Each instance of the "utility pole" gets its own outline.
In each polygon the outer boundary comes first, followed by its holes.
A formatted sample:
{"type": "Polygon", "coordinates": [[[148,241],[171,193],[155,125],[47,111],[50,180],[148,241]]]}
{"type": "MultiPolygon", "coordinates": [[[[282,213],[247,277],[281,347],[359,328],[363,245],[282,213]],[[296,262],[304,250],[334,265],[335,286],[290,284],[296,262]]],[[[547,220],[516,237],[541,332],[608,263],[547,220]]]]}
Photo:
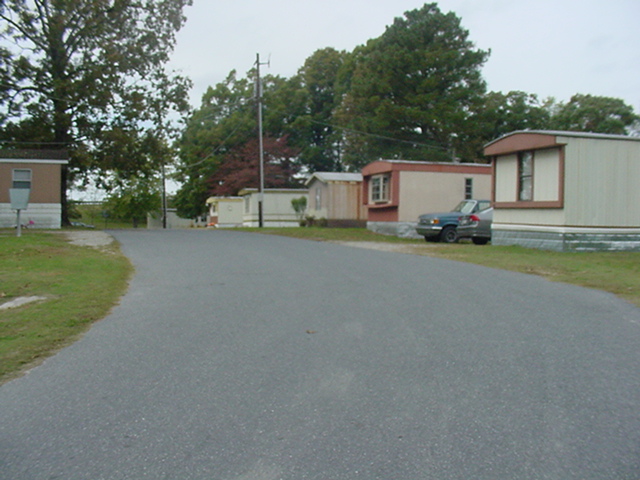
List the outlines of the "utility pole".
{"type": "Polygon", "coordinates": [[[167,206],[166,183],[166,176],[164,158],[161,166],[162,184],[162,228],[165,229],[167,228],[167,206]]]}
{"type": "Polygon", "coordinates": [[[258,202],[259,228],[264,227],[263,214],[264,190],[264,157],[262,123],[262,86],[260,76],[260,65],[269,65],[269,62],[265,63],[260,63],[259,52],[256,57],[256,65],[257,69],[256,80],[256,92],[258,115],[258,124],[260,169],[259,172],[260,180],[258,202]]]}

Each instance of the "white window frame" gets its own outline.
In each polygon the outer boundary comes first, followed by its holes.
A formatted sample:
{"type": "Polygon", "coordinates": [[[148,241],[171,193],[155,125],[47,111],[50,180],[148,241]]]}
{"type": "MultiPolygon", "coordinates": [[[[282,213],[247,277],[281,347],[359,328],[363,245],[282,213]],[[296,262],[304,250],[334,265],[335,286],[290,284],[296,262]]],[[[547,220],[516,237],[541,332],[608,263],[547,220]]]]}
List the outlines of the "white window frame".
{"type": "Polygon", "coordinates": [[[371,203],[382,203],[390,201],[390,176],[387,174],[379,174],[371,176],[370,185],[370,189],[369,194],[371,203]]]}
{"type": "Polygon", "coordinates": [[[32,169],[19,169],[17,168],[12,170],[12,188],[23,189],[31,189],[32,185],[32,169]],[[27,174],[22,178],[18,178],[21,176],[18,174],[27,174]]]}

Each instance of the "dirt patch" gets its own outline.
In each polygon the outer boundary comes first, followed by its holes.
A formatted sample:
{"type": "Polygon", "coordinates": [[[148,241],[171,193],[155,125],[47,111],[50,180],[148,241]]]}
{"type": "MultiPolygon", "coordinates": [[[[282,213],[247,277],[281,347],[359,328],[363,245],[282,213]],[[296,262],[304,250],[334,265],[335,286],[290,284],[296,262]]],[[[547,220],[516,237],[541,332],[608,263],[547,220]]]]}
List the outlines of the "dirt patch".
{"type": "Polygon", "coordinates": [[[409,254],[425,254],[426,251],[433,248],[433,246],[428,244],[421,245],[384,242],[361,242],[339,241],[333,243],[359,248],[364,248],[376,250],[409,254]]]}
{"type": "Polygon", "coordinates": [[[111,235],[99,230],[80,230],[76,231],[67,231],[63,232],[71,244],[81,246],[87,246],[97,248],[107,247],[113,243],[114,239],[111,235]]]}

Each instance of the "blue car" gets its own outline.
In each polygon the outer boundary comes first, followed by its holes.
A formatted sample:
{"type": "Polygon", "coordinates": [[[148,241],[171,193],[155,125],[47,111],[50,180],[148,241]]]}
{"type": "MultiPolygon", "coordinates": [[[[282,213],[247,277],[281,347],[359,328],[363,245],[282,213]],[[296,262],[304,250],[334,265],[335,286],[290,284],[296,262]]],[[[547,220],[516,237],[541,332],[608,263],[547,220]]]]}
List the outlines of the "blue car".
{"type": "Polygon", "coordinates": [[[492,203],[488,200],[476,200],[468,199],[461,202],[450,212],[426,214],[419,216],[416,231],[418,234],[424,237],[426,241],[438,241],[446,243],[454,243],[458,241],[458,236],[457,229],[459,217],[463,215],[472,214],[490,207],[492,203]]]}

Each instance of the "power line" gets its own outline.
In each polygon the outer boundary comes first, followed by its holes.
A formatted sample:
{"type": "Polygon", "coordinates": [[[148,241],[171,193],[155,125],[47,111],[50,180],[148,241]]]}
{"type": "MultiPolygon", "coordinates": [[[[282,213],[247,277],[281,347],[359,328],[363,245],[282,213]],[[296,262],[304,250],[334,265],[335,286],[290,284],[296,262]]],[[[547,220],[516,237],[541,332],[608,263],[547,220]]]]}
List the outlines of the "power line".
{"type": "Polygon", "coordinates": [[[447,151],[447,148],[441,146],[433,145],[415,141],[407,140],[365,132],[346,127],[326,123],[317,121],[312,119],[308,119],[313,123],[319,124],[325,126],[365,136],[369,136],[375,138],[391,141],[399,143],[406,143],[415,146],[419,146],[429,148],[442,150],[447,151]]]}

